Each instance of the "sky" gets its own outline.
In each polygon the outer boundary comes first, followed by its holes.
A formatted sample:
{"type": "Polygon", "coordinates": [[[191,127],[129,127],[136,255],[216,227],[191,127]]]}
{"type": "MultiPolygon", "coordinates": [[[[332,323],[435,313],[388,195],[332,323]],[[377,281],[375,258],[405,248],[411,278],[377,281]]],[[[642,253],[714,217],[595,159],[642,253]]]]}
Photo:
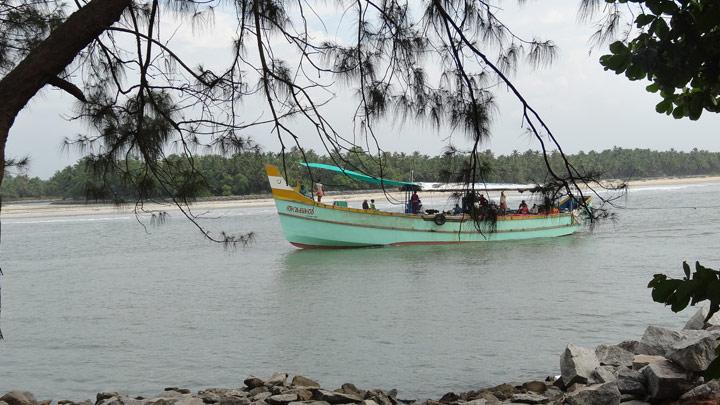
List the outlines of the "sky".
{"type": "MultiPolygon", "coordinates": [[[[512,79],[516,86],[547,123],[566,152],[601,150],[614,147],[689,150],[695,148],[720,152],[720,115],[705,112],[699,121],[679,120],[654,112],[658,96],[645,91],[646,82],[630,82],[626,78],[604,70],[598,61],[604,49],[591,50],[590,37],[594,30],[591,23],[577,21],[577,0],[533,0],[518,6],[515,1],[504,1],[499,17],[515,31],[526,37],[538,37],[554,41],[559,49],[558,58],[551,66],[537,70],[522,65],[512,79]]],[[[6,151],[8,157],[30,156],[29,175],[48,179],[56,171],[75,162],[80,156],[77,151],[63,149],[63,139],[91,131],[83,122],[69,120],[73,113],[75,102],[72,97],[54,88],[45,88],[19,115],[10,133],[6,151]]],[[[382,149],[394,152],[418,152],[431,155],[440,154],[450,140],[461,147],[467,142],[462,135],[445,128],[436,129],[422,123],[408,122],[403,125],[389,122],[378,125],[377,132],[382,149]]],[[[179,30],[173,39],[172,46],[181,56],[206,65],[220,64],[230,53],[233,18],[222,12],[216,12],[213,26],[201,31],[186,29],[179,30]]],[[[496,92],[497,111],[492,124],[492,136],[482,147],[498,154],[506,154],[516,150],[538,149],[539,145],[521,127],[521,108],[515,97],[501,89],[496,92]]],[[[348,90],[338,90],[336,97],[327,109],[339,131],[352,132],[353,94],[348,90]]],[[[253,134],[253,138],[265,151],[280,151],[278,139],[265,128],[253,134]]],[[[300,124],[301,143],[304,147],[322,151],[322,145],[315,135],[300,124]]],[[[250,117],[267,117],[267,112],[254,105],[243,105],[250,117]]],[[[338,14],[331,2],[322,9],[332,23],[338,14]]],[[[171,21],[183,27],[187,22],[171,21]]]]}

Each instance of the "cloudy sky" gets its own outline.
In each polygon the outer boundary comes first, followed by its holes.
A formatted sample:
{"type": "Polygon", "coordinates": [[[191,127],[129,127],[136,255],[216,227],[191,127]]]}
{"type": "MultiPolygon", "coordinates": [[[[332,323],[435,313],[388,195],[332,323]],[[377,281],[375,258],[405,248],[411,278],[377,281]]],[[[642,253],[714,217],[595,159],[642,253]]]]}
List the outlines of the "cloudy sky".
{"type": "MultiPolygon", "coordinates": [[[[508,0],[500,15],[507,25],[528,37],[537,36],[554,41],[559,48],[559,57],[552,66],[539,70],[520,68],[514,79],[517,86],[550,126],[566,151],[571,152],[606,149],[614,147],[688,150],[697,148],[720,152],[720,115],[705,113],[699,121],[677,120],[655,113],[656,95],[645,92],[645,82],[633,82],[606,71],[597,62],[602,50],[589,53],[593,25],[577,21],[577,0],[534,0],[519,6],[508,0]]],[[[58,90],[48,88],[35,98],[20,115],[11,131],[7,149],[8,157],[30,156],[29,175],[46,178],[62,167],[75,162],[79,156],[76,152],[62,150],[62,139],[89,131],[82,123],[66,120],[72,114],[73,99],[58,90]]],[[[232,18],[220,12],[216,14],[213,28],[200,33],[182,29],[173,40],[173,47],[184,57],[209,65],[226,57],[230,52],[230,37],[233,33],[232,18]]],[[[384,125],[379,128],[379,139],[384,150],[436,154],[441,152],[448,138],[461,146],[465,141],[460,134],[452,134],[448,128],[435,129],[416,123],[403,125],[384,125]]],[[[500,154],[539,148],[521,127],[521,110],[516,100],[502,90],[497,93],[498,113],[492,126],[493,138],[484,146],[500,154]]],[[[334,104],[329,107],[337,128],[343,131],[351,131],[352,105],[348,91],[340,91],[334,104]]],[[[266,150],[279,151],[279,143],[275,137],[264,130],[254,134],[254,139],[266,150]]],[[[322,149],[320,142],[313,133],[302,137],[302,144],[307,148],[322,149]]],[[[264,112],[248,107],[249,115],[256,117],[264,112]]],[[[331,5],[325,12],[332,13],[331,5]]]]}

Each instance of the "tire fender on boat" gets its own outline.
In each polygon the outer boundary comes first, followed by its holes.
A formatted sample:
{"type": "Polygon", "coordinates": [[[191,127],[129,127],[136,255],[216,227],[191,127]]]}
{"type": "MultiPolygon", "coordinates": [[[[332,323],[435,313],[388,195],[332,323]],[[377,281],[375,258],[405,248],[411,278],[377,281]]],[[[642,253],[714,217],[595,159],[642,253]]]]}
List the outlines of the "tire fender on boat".
{"type": "Polygon", "coordinates": [[[436,214],[433,220],[436,225],[440,226],[445,224],[446,222],[446,218],[444,214],[440,213],[436,214]]]}

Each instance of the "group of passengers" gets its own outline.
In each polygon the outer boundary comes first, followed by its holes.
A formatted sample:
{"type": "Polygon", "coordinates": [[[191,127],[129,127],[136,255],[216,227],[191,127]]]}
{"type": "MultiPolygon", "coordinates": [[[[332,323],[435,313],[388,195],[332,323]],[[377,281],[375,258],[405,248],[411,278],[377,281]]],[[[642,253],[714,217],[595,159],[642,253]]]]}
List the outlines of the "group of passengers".
{"type": "Polygon", "coordinates": [[[371,199],[369,204],[366,198],[364,201],[363,199],[362,208],[364,210],[376,210],[375,201],[374,199],[371,199]]]}

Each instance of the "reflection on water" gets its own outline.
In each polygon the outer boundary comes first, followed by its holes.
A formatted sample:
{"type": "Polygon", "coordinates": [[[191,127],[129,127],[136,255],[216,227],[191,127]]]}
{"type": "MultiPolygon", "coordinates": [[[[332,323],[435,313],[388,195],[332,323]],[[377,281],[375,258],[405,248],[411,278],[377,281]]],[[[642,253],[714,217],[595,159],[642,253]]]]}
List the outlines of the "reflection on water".
{"type": "Polygon", "coordinates": [[[697,259],[710,264],[720,262],[715,224],[720,220],[719,209],[665,210],[680,205],[715,206],[720,185],[674,190],[631,192],[626,203],[632,210],[619,210],[620,222],[603,224],[594,231],[561,238],[475,244],[302,251],[292,248],[282,236],[276,214],[266,207],[223,211],[220,219],[204,221],[214,230],[257,233],[255,245],[230,252],[204,241],[188,223],[176,217],[147,234],[129,217],[53,218],[4,222],[0,258],[5,274],[2,327],[7,340],[0,345],[0,392],[23,387],[44,397],[80,399],[93,397],[98,390],[116,390],[149,395],[165,386],[237,386],[246,374],[266,375],[279,370],[302,373],[329,387],[351,381],[363,387],[398,388],[404,397],[437,397],[450,390],[466,390],[493,383],[558,374],[558,355],[569,341],[587,346],[639,337],[647,323],[678,325],[684,320],[650,299],[646,283],[657,271],[681,275],[680,261],[697,259]]]}

